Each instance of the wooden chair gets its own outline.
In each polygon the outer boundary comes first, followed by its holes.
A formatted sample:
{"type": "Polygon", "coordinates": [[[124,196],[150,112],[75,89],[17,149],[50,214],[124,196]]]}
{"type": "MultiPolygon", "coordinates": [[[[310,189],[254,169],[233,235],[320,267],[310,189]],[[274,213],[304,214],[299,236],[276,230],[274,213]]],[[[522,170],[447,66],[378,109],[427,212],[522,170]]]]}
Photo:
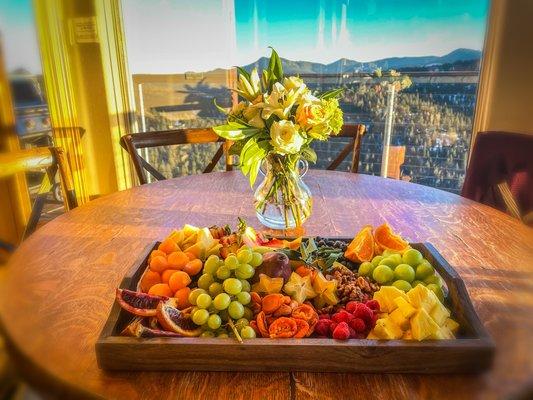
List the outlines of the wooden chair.
{"type": "MultiPolygon", "coordinates": [[[[68,162],[62,149],[57,147],[42,147],[15,151],[8,153],[0,153],[0,164],[2,167],[0,170],[0,178],[12,177],[14,174],[46,169],[46,173],[42,181],[23,235],[23,239],[27,238],[35,229],[40,218],[45,202],[47,196],[53,184],[56,173],[59,173],[65,208],[69,210],[77,207],[77,202],[73,184],[72,177],[68,162]]],[[[13,245],[4,242],[0,242],[1,247],[8,250],[13,248],[13,245]]]]}
{"type": "Polygon", "coordinates": [[[493,207],[499,209],[529,225],[533,225],[533,135],[508,132],[480,132],[477,136],[473,147],[461,194],[462,196],[493,207]]]}
{"type": "Polygon", "coordinates": [[[142,157],[138,153],[137,149],[174,145],[212,143],[216,143],[220,142],[221,144],[209,164],[204,168],[203,173],[212,172],[222,155],[226,154],[226,171],[232,170],[232,164],[229,162],[228,151],[231,142],[226,141],[218,136],[209,128],[191,128],[187,129],[183,129],[130,134],[123,136],[120,141],[121,146],[129,153],[137,175],[139,180],[140,184],[147,184],[146,170],[157,180],[165,180],[166,178],[142,157]]]}
{"type": "Polygon", "coordinates": [[[327,168],[327,170],[335,170],[348,155],[352,151],[352,161],[351,163],[350,172],[357,173],[358,171],[359,162],[362,138],[366,131],[366,126],[362,124],[345,124],[340,133],[335,137],[347,137],[352,139],[349,142],[327,168]]]}

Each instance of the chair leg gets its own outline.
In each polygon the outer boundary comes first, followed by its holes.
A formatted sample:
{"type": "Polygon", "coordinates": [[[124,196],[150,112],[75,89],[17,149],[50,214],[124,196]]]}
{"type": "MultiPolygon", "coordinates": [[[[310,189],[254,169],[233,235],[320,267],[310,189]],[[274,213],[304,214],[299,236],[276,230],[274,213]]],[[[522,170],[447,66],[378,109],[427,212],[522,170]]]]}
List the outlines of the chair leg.
{"type": "Polygon", "coordinates": [[[25,239],[34,232],[40,219],[48,193],[44,193],[42,194],[38,194],[34,203],[32,209],[26,228],[23,235],[23,240],[25,239]]]}

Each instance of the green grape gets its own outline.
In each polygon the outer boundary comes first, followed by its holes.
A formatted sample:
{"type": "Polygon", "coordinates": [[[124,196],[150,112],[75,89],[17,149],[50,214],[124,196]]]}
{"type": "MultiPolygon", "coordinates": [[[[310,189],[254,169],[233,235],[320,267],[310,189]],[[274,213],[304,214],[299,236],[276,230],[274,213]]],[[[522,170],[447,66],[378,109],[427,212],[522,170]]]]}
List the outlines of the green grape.
{"type": "Polygon", "coordinates": [[[204,289],[196,288],[190,292],[188,299],[190,304],[192,305],[196,305],[196,302],[197,298],[200,294],[207,293],[204,289]]]}
{"type": "Polygon", "coordinates": [[[234,254],[230,254],[224,261],[224,265],[230,270],[234,270],[238,267],[239,263],[238,259],[237,258],[234,254]]]}
{"type": "Polygon", "coordinates": [[[390,281],[394,278],[394,274],[392,269],[389,266],[381,264],[383,265],[378,265],[374,270],[372,276],[375,281],[381,284],[384,284],[390,281]]]}
{"type": "Polygon", "coordinates": [[[434,269],[430,263],[426,260],[423,261],[423,262],[419,264],[416,268],[416,273],[415,275],[417,280],[423,280],[428,277],[434,274],[434,269]]]}
{"type": "Polygon", "coordinates": [[[214,279],[212,275],[203,273],[200,277],[197,284],[199,288],[206,290],[208,290],[210,285],[214,282],[214,279]]]}
{"type": "Polygon", "coordinates": [[[214,298],[213,303],[216,309],[219,310],[225,310],[230,305],[231,299],[229,295],[225,293],[220,293],[214,298]]]}
{"type": "Polygon", "coordinates": [[[212,255],[208,257],[208,258],[205,262],[203,270],[204,274],[206,273],[214,276],[219,266],[220,258],[216,255],[212,255]]]}
{"type": "Polygon", "coordinates": [[[401,254],[397,253],[395,254],[393,254],[389,256],[390,258],[394,259],[397,263],[397,265],[402,263],[402,258],[401,254]]]}
{"type": "Polygon", "coordinates": [[[374,269],[375,268],[371,262],[364,262],[362,263],[361,263],[358,270],[358,274],[361,276],[371,276],[374,269]]]}
{"type": "Polygon", "coordinates": [[[394,268],[400,263],[396,258],[392,257],[384,257],[380,262],[378,266],[381,265],[385,265],[393,269],[394,268]]]}
{"type": "Polygon", "coordinates": [[[239,263],[244,264],[250,263],[250,260],[251,262],[253,256],[252,251],[248,248],[243,248],[238,252],[237,257],[239,263]]]}
{"type": "Polygon", "coordinates": [[[407,249],[402,256],[402,259],[403,263],[411,265],[412,267],[416,267],[418,265],[423,262],[424,258],[421,252],[415,249],[407,249]]]}
{"type": "Polygon", "coordinates": [[[239,279],[242,285],[242,289],[240,289],[244,292],[250,292],[251,290],[251,286],[249,282],[245,279],[239,279]]]}
{"type": "Polygon", "coordinates": [[[414,280],[411,284],[413,288],[417,286],[418,285],[426,286],[424,285],[426,284],[422,281],[418,280],[414,280]]]}
{"type": "Polygon", "coordinates": [[[243,318],[245,318],[249,320],[249,321],[253,319],[253,311],[248,307],[244,307],[244,313],[243,318]]]}
{"type": "Polygon", "coordinates": [[[412,289],[412,287],[410,283],[404,280],[397,280],[391,285],[405,292],[407,292],[412,289]]]}
{"type": "Polygon", "coordinates": [[[212,302],[211,296],[208,294],[207,294],[204,293],[199,295],[196,301],[198,308],[203,309],[208,309],[212,302]]]}
{"type": "Polygon", "coordinates": [[[230,295],[236,295],[241,292],[242,286],[241,281],[240,283],[239,279],[233,278],[229,278],[225,280],[224,279],[223,285],[224,291],[230,295]]]}
{"type": "Polygon", "coordinates": [[[227,333],[223,332],[223,333],[216,334],[218,335],[215,337],[223,339],[224,338],[229,338],[229,335],[227,333]]]}
{"type": "Polygon", "coordinates": [[[228,313],[231,318],[235,319],[239,319],[243,317],[244,313],[244,306],[240,303],[236,301],[231,301],[231,302],[228,307],[228,313]]]}
{"type": "Polygon", "coordinates": [[[226,266],[223,266],[219,267],[216,273],[217,278],[221,280],[223,280],[229,278],[231,274],[231,271],[226,266]]]}
{"type": "Polygon", "coordinates": [[[389,249],[385,249],[382,253],[382,256],[385,258],[395,254],[398,254],[398,252],[394,250],[389,249]]]}
{"type": "Polygon", "coordinates": [[[211,331],[205,331],[199,336],[202,337],[206,337],[210,338],[215,337],[215,334],[211,331]]]}
{"type": "Polygon", "coordinates": [[[208,326],[209,328],[214,330],[218,329],[221,325],[222,321],[219,315],[215,314],[211,314],[213,315],[210,315],[207,321],[208,326]]]}
{"type": "Polygon", "coordinates": [[[371,262],[374,268],[375,267],[381,262],[384,257],[380,255],[373,257],[372,261],[371,262]]]}
{"type": "Polygon", "coordinates": [[[442,283],[440,278],[438,275],[434,274],[429,276],[423,280],[426,285],[433,284],[437,285],[438,286],[442,286],[442,283]]]}
{"type": "Polygon", "coordinates": [[[192,318],[193,322],[197,325],[202,325],[207,322],[207,321],[209,317],[209,313],[207,310],[203,309],[198,309],[193,315],[192,313],[192,318]]]}
{"type": "Polygon", "coordinates": [[[221,283],[217,282],[212,282],[214,283],[211,283],[208,290],[210,295],[214,297],[219,294],[223,292],[223,287],[221,283]]]}
{"type": "Polygon", "coordinates": [[[248,319],[244,318],[239,318],[235,323],[235,327],[237,330],[238,331],[242,330],[244,327],[249,325],[249,323],[248,319]]]}
{"type": "Polygon", "coordinates": [[[261,265],[263,261],[263,257],[262,254],[255,252],[253,252],[251,261],[249,263],[251,266],[255,268],[261,265]]]}
{"type": "Polygon", "coordinates": [[[400,264],[394,269],[394,273],[395,279],[399,280],[403,280],[408,282],[412,282],[415,278],[415,270],[410,265],[406,264],[400,264]]]}
{"type": "Polygon", "coordinates": [[[255,271],[253,267],[249,264],[241,264],[237,269],[235,272],[235,276],[240,279],[248,279],[252,278],[255,273],[255,271]]]}
{"type": "Polygon", "coordinates": [[[256,338],[256,334],[254,330],[251,326],[245,326],[240,332],[241,337],[244,339],[251,339],[256,338]]]}
{"type": "Polygon", "coordinates": [[[441,303],[444,303],[444,293],[441,287],[433,283],[429,284],[428,283],[427,288],[432,291],[433,291],[441,303]]]}
{"type": "Polygon", "coordinates": [[[198,309],[199,311],[199,307],[195,306],[193,307],[192,308],[190,314],[191,315],[193,315],[198,309]]]}
{"type": "Polygon", "coordinates": [[[241,292],[236,295],[236,297],[237,301],[242,304],[245,305],[249,304],[251,300],[251,296],[250,293],[246,292],[241,292]]]}

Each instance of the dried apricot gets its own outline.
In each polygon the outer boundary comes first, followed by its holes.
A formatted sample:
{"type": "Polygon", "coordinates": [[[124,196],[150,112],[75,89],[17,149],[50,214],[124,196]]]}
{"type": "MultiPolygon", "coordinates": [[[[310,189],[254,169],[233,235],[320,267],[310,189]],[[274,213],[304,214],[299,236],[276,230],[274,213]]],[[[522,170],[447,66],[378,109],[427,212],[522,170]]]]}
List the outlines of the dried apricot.
{"type": "Polygon", "coordinates": [[[168,268],[169,266],[166,258],[162,256],[155,256],[150,262],[149,268],[153,271],[156,272],[162,272],[168,268]]]}
{"type": "Polygon", "coordinates": [[[191,283],[191,279],[189,275],[185,272],[181,271],[177,271],[170,277],[169,282],[170,289],[172,289],[173,293],[174,293],[181,289],[186,287],[191,283]]]}
{"type": "Polygon", "coordinates": [[[262,310],[261,312],[259,312],[256,318],[257,326],[258,329],[262,337],[269,337],[270,335],[268,325],[265,314],[262,310]]]}
{"type": "Polygon", "coordinates": [[[155,272],[149,269],[148,269],[143,275],[140,282],[140,287],[143,292],[147,293],[150,288],[154,285],[162,282],[162,278],[158,272],[155,272]]]}
{"type": "Polygon", "coordinates": [[[174,297],[176,298],[177,302],[177,308],[181,310],[190,306],[189,300],[188,300],[191,290],[189,287],[185,287],[175,292],[174,297]]]}
{"type": "Polygon", "coordinates": [[[295,269],[295,272],[302,277],[306,276],[311,274],[311,269],[304,265],[302,265],[295,269]]]}
{"type": "Polygon", "coordinates": [[[191,261],[197,259],[196,255],[193,253],[189,251],[186,251],[185,253],[189,259],[191,261]]]}
{"type": "Polygon", "coordinates": [[[292,317],[302,319],[308,322],[308,323],[312,321],[313,320],[318,318],[317,313],[313,307],[307,304],[302,304],[294,309],[292,312],[292,317]]]}
{"type": "Polygon", "coordinates": [[[150,253],[149,260],[150,260],[156,256],[162,256],[166,258],[166,253],[160,250],[154,250],[150,253]]]}
{"type": "Polygon", "coordinates": [[[158,250],[162,251],[168,254],[179,251],[180,250],[177,244],[174,240],[166,238],[158,247],[158,250]]]}
{"type": "Polygon", "coordinates": [[[269,327],[269,333],[271,338],[288,338],[293,337],[296,333],[298,329],[297,325],[294,319],[285,317],[280,317],[274,321],[269,327]]]}
{"type": "Polygon", "coordinates": [[[181,270],[189,261],[189,259],[186,254],[180,251],[176,251],[169,254],[167,259],[168,263],[172,268],[181,270]]]}
{"type": "Polygon", "coordinates": [[[265,313],[266,314],[270,314],[276,311],[283,303],[284,305],[284,295],[277,293],[273,294],[270,294],[263,297],[262,302],[262,309],[265,313]]]}
{"type": "Polygon", "coordinates": [[[273,316],[277,317],[284,316],[289,316],[291,315],[293,310],[292,309],[289,305],[285,304],[282,304],[273,314],[273,316]]]}
{"type": "Polygon", "coordinates": [[[195,259],[186,263],[182,270],[187,273],[191,276],[197,275],[201,270],[203,266],[203,262],[199,259],[195,259]]]}
{"type": "Polygon", "coordinates": [[[293,319],[296,323],[297,327],[297,331],[294,335],[293,337],[296,338],[302,338],[308,336],[308,333],[310,328],[308,322],[302,319],[297,318],[293,318],[293,319]]]}
{"type": "Polygon", "coordinates": [[[172,297],[174,292],[170,289],[169,285],[163,283],[159,283],[154,285],[149,289],[148,294],[152,295],[163,296],[172,297]]]}

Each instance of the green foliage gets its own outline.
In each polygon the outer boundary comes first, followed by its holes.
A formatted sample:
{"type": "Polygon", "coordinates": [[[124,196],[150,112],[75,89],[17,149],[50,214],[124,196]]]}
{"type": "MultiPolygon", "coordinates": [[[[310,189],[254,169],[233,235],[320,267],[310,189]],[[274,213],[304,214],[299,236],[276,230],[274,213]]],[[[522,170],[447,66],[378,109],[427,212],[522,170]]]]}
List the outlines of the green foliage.
{"type": "Polygon", "coordinates": [[[229,122],[226,124],[213,127],[213,130],[220,136],[228,140],[238,141],[252,136],[260,131],[260,129],[251,127],[237,122],[229,122]]]}

